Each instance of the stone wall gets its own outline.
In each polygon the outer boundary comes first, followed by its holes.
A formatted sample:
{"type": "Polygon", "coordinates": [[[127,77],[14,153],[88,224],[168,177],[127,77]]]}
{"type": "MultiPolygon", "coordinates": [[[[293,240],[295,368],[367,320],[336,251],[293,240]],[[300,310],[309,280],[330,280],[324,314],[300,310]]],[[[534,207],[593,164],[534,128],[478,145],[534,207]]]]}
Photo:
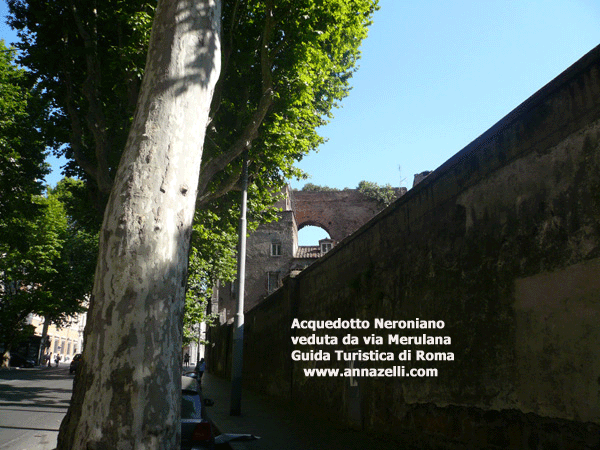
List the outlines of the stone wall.
{"type": "MultiPolygon", "coordinates": [[[[411,448],[478,449],[591,449],[600,447],[600,179],[600,47],[593,50],[360,229],[246,315],[244,362],[246,386],[289,399],[346,425],[395,437],[411,448]],[[304,368],[347,368],[347,361],[291,361],[292,349],[333,351],[323,346],[291,346],[291,336],[313,333],[290,328],[293,320],[361,319],[370,321],[371,329],[350,331],[358,337],[388,333],[373,329],[373,319],[408,320],[416,318],[445,321],[444,329],[424,330],[429,335],[449,336],[452,344],[429,347],[429,351],[452,352],[455,361],[405,361],[406,368],[438,368],[437,378],[381,378],[305,377],[304,368]]],[[[421,348],[382,344],[378,346],[354,345],[351,350],[394,352],[421,348]]],[[[390,367],[390,363],[362,361],[353,367],[390,367]]],[[[348,330],[321,330],[317,335],[335,335],[341,339],[348,330]]],[[[393,330],[402,335],[421,335],[423,330],[393,330]]]]}

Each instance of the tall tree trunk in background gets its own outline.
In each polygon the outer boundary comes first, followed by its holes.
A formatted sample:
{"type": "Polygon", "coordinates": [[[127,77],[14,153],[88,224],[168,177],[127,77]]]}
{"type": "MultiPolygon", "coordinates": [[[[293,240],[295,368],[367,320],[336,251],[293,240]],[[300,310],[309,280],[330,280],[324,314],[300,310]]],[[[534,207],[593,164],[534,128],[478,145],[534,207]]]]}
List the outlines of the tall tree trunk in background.
{"type": "Polygon", "coordinates": [[[106,210],[100,240],[100,249],[86,331],[83,358],[77,376],[70,408],[60,428],[58,446],[59,450],[124,449],[179,449],[179,434],[182,321],[188,254],[203,142],[213,90],[220,71],[220,0],[159,0],[155,17],[143,84],[134,120],[106,210]]]}
{"type": "Polygon", "coordinates": [[[46,348],[50,347],[46,345],[48,341],[48,331],[50,323],[50,319],[47,314],[44,318],[44,324],[42,330],[42,334],[40,344],[38,350],[38,358],[37,360],[39,365],[43,365],[43,357],[46,351],[46,348]]]}

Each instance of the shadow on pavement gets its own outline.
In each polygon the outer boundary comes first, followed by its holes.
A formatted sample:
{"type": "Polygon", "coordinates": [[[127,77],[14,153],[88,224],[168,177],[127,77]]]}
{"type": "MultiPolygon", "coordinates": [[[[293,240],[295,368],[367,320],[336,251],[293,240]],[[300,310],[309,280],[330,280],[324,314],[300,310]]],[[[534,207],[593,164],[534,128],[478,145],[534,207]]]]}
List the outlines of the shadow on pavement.
{"type": "Polygon", "coordinates": [[[0,405],[4,411],[11,407],[22,408],[26,405],[34,405],[39,408],[58,408],[65,410],[69,405],[69,400],[61,399],[56,397],[63,396],[70,399],[71,388],[43,387],[38,385],[37,381],[44,380],[63,380],[69,377],[68,368],[57,368],[10,369],[0,370],[0,405]],[[24,386],[23,385],[17,386],[7,383],[2,383],[5,381],[28,380],[36,380],[35,384],[24,386]]]}

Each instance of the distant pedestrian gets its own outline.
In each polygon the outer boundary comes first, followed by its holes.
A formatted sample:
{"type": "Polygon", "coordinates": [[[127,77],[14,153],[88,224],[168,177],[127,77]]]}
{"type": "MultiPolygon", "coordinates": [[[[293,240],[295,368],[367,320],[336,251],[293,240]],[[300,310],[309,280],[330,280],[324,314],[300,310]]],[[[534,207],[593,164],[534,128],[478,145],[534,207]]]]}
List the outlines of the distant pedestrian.
{"type": "Polygon", "coordinates": [[[51,367],[52,356],[52,352],[51,352],[47,355],[46,359],[47,357],[47,366],[50,367],[51,367]]]}
{"type": "Polygon", "coordinates": [[[203,374],[206,368],[206,363],[203,357],[198,363],[197,363],[195,371],[197,372],[197,378],[199,382],[201,381],[203,374]]]}
{"type": "Polygon", "coordinates": [[[59,366],[59,361],[60,363],[61,358],[60,354],[56,354],[55,358],[55,362],[57,367],[59,366]]]}
{"type": "Polygon", "coordinates": [[[186,352],[184,356],[184,361],[186,368],[189,365],[190,357],[189,353],[186,352]]]}

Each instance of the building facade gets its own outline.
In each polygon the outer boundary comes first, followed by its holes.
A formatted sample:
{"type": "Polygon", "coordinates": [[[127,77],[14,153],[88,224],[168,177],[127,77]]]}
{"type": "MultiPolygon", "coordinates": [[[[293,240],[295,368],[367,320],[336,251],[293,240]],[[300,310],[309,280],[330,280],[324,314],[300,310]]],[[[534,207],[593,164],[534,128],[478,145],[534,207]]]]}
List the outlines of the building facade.
{"type": "MultiPolygon", "coordinates": [[[[41,362],[44,362],[44,356],[49,356],[54,363],[55,356],[59,354],[61,362],[70,362],[75,354],[82,352],[84,341],[83,337],[87,316],[86,312],[71,317],[66,325],[59,328],[52,322],[48,327],[46,345],[45,344],[41,362]]],[[[36,315],[30,315],[29,319],[29,324],[35,326],[35,342],[39,343],[43,337],[44,318],[36,315]]],[[[34,349],[35,353],[37,357],[37,349],[34,349]]],[[[29,350],[30,355],[33,350],[29,350]]]]}

